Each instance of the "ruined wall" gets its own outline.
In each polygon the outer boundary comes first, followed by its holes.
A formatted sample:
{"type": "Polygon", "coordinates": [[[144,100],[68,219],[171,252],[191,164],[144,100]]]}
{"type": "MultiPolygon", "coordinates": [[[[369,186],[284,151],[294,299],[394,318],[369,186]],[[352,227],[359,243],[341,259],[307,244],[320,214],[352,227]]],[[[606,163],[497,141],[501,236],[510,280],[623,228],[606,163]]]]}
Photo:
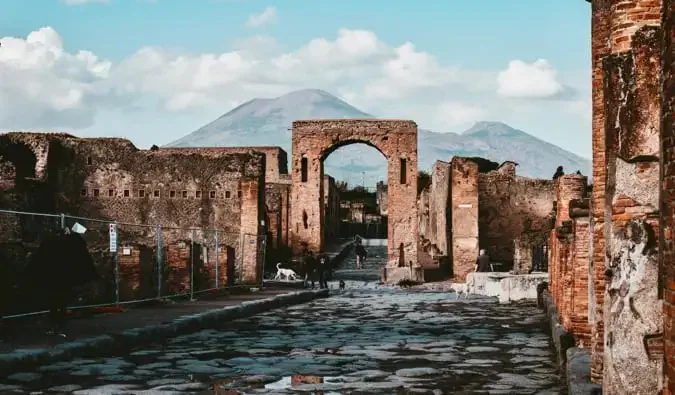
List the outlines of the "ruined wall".
{"type": "Polygon", "coordinates": [[[589,320],[592,327],[591,352],[591,380],[596,383],[602,383],[603,371],[604,328],[603,311],[603,306],[605,287],[604,275],[606,262],[604,231],[605,221],[604,215],[605,205],[606,172],[607,162],[605,151],[605,126],[603,76],[602,62],[604,57],[610,53],[610,1],[602,0],[592,0],[591,5],[592,10],[591,21],[592,92],[592,144],[593,156],[592,161],[594,185],[592,199],[592,227],[593,240],[592,249],[592,269],[590,273],[593,291],[590,295],[589,320]]]}
{"type": "Polygon", "coordinates": [[[305,243],[311,251],[320,251],[324,246],[323,233],[321,229],[323,212],[321,201],[323,186],[323,160],[336,149],[342,146],[359,142],[368,144],[380,150],[388,160],[388,194],[391,199],[388,209],[388,265],[397,267],[400,262],[414,261],[417,256],[418,221],[417,208],[417,126],[413,121],[391,120],[359,120],[342,119],[330,120],[295,121],[293,125],[292,202],[292,245],[294,254],[300,254],[305,243]]]}
{"type": "Polygon", "coordinates": [[[449,255],[450,233],[450,229],[451,225],[448,220],[448,214],[451,205],[450,192],[451,168],[450,162],[436,161],[432,168],[431,175],[432,181],[429,190],[429,220],[428,229],[424,237],[430,241],[440,255],[449,255]]]}
{"type": "Polygon", "coordinates": [[[480,248],[485,249],[493,261],[504,263],[507,267],[512,265],[515,251],[514,239],[527,238],[533,246],[544,242],[551,228],[550,216],[553,209],[554,193],[553,182],[549,180],[530,179],[516,176],[513,162],[508,162],[496,170],[479,174],[479,232],[480,248]]]}
{"type": "Polygon", "coordinates": [[[675,15],[675,5],[670,1],[664,3],[662,27],[662,46],[663,50],[662,65],[662,107],[661,142],[661,211],[660,258],[661,286],[663,290],[664,334],[665,351],[664,366],[664,394],[670,395],[675,394],[675,362],[673,358],[675,351],[675,265],[671,264],[675,261],[675,133],[674,125],[675,121],[675,56],[673,42],[675,34],[675,27],[673,23],[675,15]]]}
{"type": "MultiPolygon", "coordinates": [[[[217,149],[173,149],[149,151],[139,150],[126,139],[80,139],[71,136],[48,134],[11,133],[0,136],[0,154],[17,168],[17,182],[22,183],[26,176],[43,187],[37,195],[45,202],[35,206],[29,197],[19,205],[3,206],[8,208],[42,212],[62,212],[80,217],[116,220],[124,224],[119,226],[118,249],[127,248],[130,255],[122,255],[125,265],[143,254],[143,245],[156,249],[157,240],[156,227],[161,225],[164,249],[160,255],[170,261],[173,254],[171,245],[192,240],[212,247],[209,256],[215,256],[216,247],[224,251],[231,247],[237,251],[238,271],[244,275],[246,281],[256,281],[258,260],[258,237],[264,217],[264,181],[265,155],[256,152],[232,153],[217,149]],[[220,229],[216,246],[215,232],[204,229],[220,229]],[[192,227],[202,228],[193,232],[185,230],[192,227]]],[[[91,250],[109,265],[107,224],[83,221],[89,230],[85,235],[91,250]]],[[[27,196],[31,195],[27,189],[13,188],[12,194],[27,196]]],[[[136,274],[129,273],[130,278],[137,278],[136,274]]]]}
{"type": "Polygon", "coordinates": [[[451,162],[451,188],[452,236],[452,254],[453,274],[454,280],[464,282],[468,273],[473,271],[479,251],[479,169],[478,164],[469,159],[454,156],[451,162]]]}
{"type": "Polygon", "coordinates": [[[603,390],[607,393],[653,393],[662,386],[662,350],[650,350],[648,339],[661,336],[662,330],[662,302],[658,297],[658,249],[659,215],[660,99],[660,1],[636,1],[623,4],[613,4],[610,10],[610,28],[611,54],[603,59],[605,135],[605,155],[607,162],[605,193],[605,237],[608,260],[606,291],[604,301],[605,338],[603,390]]]}

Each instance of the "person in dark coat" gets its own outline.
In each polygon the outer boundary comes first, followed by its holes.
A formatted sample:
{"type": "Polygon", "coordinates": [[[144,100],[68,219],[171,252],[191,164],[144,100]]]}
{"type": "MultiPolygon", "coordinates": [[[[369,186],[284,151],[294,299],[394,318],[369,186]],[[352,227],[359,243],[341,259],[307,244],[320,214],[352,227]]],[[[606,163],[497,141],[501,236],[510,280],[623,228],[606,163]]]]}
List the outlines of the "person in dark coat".
{"type": "Polygon", "coordinates": [[[487,255],[485,250],[481,249],[479,252],[479,255],[476,262],[475,271],[478,272],[489,272],[493,271],[492,268],[489,255],[487,255]]]}
{"type": "Polygon", "coordinates": [[[356,256],[356,261],[357,269],[361,269],[363,261],[367,258],[367,254],[366,250],[363,245],[359,242],[356,246],[355,250],[356,256]]]}
{"type": "Polygon", "coordinates": [[[47,334],[58,334],[63,337],[66,322],[67,306],[73,299],[75,295],[75,288],[86,284],[99,277],[85,241],[81,235],[87,229],[76,223],[72,230],[67,228],[47,236],[33,256],[27,268],[27,275],[33,279],[33,284],[38,287],[37,295],[42,305],[50,310],[49,319],[50,328],[47,334]]]}
{"type": "Polygon", "coordinates": [[[326,281],[329,271],[329,260],[327,254],[323,254],[318,258],[317,271],[318,275],[319,285],[321,289],[328,288],[327,279],[326,281]]]}
{"type": "Polygon", "coordinates": [[[312,251],[305,253],[304,261],[304,265],[306,270],[306,280],[311,281],[311,288],[314,289],[317,275],[317,260],[312,251]]]}

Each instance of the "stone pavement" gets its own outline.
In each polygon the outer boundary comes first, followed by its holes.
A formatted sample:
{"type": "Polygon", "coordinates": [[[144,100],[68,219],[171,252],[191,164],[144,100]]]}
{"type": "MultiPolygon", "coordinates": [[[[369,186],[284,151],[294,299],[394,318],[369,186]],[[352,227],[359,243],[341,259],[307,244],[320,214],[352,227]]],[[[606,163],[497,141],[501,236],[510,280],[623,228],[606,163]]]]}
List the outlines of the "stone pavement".
{"type": "Polygon", "coordinates": [[[545,317],[532,302],[519,302],[507,305],[499,304],[494,298],[472,297],[458,299],[454,293],[404,291],[393,287],[376,289],[349,289],[332,297],[228,322],[213,328],[174,337],[165,342],[142,346],[123,356],[98,358],[79,358],[66,362],[49,364],[11,376],[0,387],[1,394],[17,391],[44,391],[48,393],[103,394],[270,393],[391,393],[517,394],[559,394],[563,391],[550,341],[544,329],[545,317]]]}
{"type": "Polygon", "coordinates": [[[315,292],[266,287],[262,290],[216,297],[189,302],[169,303],[151,307],[135,307],[120,313],[112,313],[89,317],[71,319],[68,324],[68,339],[45,335],[44,317],[7,322],[0,346],[0,380],[7,374],[17,370],[17,364],[25,366],[51,360],[65,360],[83,353],[87,354],[106,353],[99,348],[117,348],[121,346],[119,340],[129,346],[147,341],[149,336],[154,341],[161,338],[162,334],[174,335],[181,331],[185,332],[192,327],[200,329],[219,317],[225,318],[226,312],[235,319],[250,313],[244,308],[248,306],[251,314],[292,303],[305,301],[319,295],[315,292]]]}

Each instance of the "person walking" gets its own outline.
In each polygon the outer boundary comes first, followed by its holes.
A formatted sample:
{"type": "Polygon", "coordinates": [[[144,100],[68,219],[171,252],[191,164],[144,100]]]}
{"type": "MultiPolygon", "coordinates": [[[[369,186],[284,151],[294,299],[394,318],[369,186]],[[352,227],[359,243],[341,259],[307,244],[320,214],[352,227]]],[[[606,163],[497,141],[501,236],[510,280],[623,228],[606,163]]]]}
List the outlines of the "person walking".
{"type": "Polygon", "coordinates": [[[29,281],[28,276],[32,278],[31,283],[37,287],[39,302],[49,310],[48,319],[48,329],[46,334],[50,335],[55,334],[66,338],[65,329],[67,321],[67,306],[74,299],[77,287],[85,285],[99,277],[85,241],[82,236],[87,229],[78,223],[71,228],[64,228],[53,234],[48,235],[38,248],[26,269],[25,279],[29,281]]]}
{"type": "Polygon", "coordinates": [[[328,266],[329,262],[326,254],[322,254],[319,258],[317,267],[319,286],[321,289],[328,288],[328,286],[326,278],[329,270],[328,266]]]}
{"type": "Polygon", "coordinates": [[[362,265],[365,260],[367,256],[367,254],[366,250],[363,245],[359,242],[358,242],[355,249],[356,257],[356,263],[357,269],[362,269],[362,265]]]}

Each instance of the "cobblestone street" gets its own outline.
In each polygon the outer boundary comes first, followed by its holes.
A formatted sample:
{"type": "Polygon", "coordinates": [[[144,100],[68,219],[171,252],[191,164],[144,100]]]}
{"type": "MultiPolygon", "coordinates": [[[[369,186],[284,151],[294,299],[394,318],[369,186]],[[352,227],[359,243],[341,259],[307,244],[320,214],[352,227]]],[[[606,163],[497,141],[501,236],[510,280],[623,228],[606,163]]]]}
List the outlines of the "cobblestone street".
{"type": "Polygon", "coordinates": [[[82,359],[43,366],[34,371],[12,375],[9,382],[0,384],[0,393],[43,391],[47,393],[107,394],[311,393],[318,391],[337,394],[355,392],[364,393],[545,394],[562,394],[548,335],[544,331],[544,317],[532,302],[501,305],[494,299],[478,297],[458,298],[455,293],[407,290],[379,285],[371,278],[386,258],[384,247],[368,247],[369,258],[362,270],[355,270],[353,253],[336,272],[331,285],[333,297],[226,323],[221,327],[174,338],[165,343],[139,349],[126,356],[100,359],[82,359]],[[347,289],[341,292],[336,289],[338,279],[347,279],[347,289]]]}
{"type": "Polygon", "coordinates": [[[86,394],[121,393],[211,393],[215,390],[235,389],[247,393],[279,393],[321,390],[325,393],[348,393],[353,390],[389,393],[405,388],[423,392],[481,394],[559,394],[561,389],[547,335],[542,330],[540,313],[530,304],[499,305],[496,301],[482,298],[456,299],[454,294],[408,292],[381,289],[347,291],[338,296],[229,323],[218,330],[208,330],[172,339],[167,343],[144,348],[123,357],[91,360],[83,359],[41,367],[37,371],[15,374],[10,378],[14,381],[0,387],[0,392],[9,393],[13,390],[47,390],[51,392],[86,394]],[[293,375],[317,376],[300,378],[293,375]]]}

